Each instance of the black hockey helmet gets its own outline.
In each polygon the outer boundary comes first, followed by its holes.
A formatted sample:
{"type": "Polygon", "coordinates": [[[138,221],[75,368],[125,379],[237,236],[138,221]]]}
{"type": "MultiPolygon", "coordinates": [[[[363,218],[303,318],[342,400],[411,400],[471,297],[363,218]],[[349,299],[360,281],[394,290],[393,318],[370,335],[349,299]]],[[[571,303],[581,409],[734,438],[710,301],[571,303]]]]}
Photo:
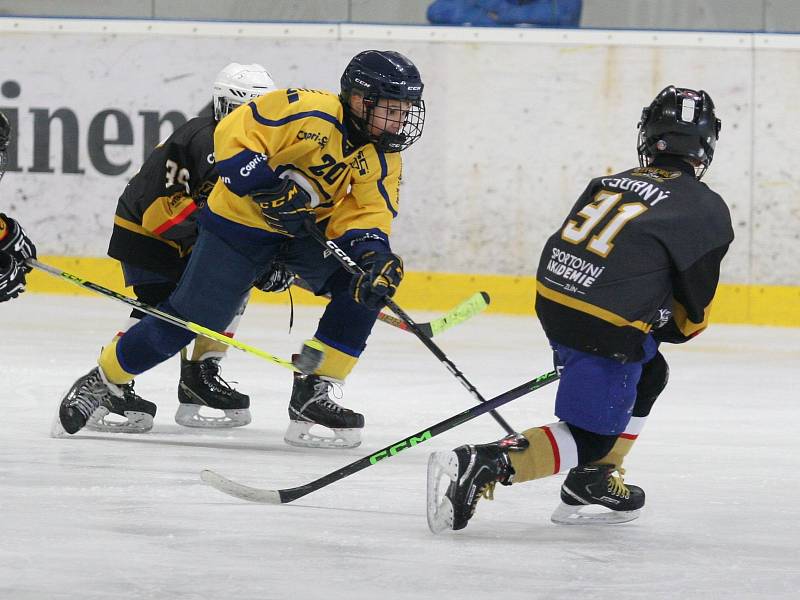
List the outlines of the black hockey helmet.
{"type": "Polygon", "coordinates": [[[5,173],[7,162],[7,157],[6,153],[11,136],[11,126],[6,116],[0,111],[0,181],[5,173]]]}
{"type": "Polygon", "coordinates": [[[648,107],[643,108],[641,119],[638,124],[638,151],[640,165],[645,166],[657,155],[672,155],[684,158],[702,166],[696,172],[698,180],[702,177],[712,161],[716,143],[721,129],[721,122],[715,115],[714,103],[706,91],[681,88],[669,85],[659,93],[648,107]]]}
{"type": "Polygon", "coordinates": [[[398,152],[408,147],[421,137],[424,121],[425,107],[422,95],[424,85],[417,67],[406,57],[395,51],[366,50],[356,55],[347,66],[341,78],[341,97],[349,127],[353,129],[354,138],[374,143],[379,150],[385,152],[398,152]],[[407,101],[410,105],[403,121],[399,126],[397,133],[383,131],[379,134],[371,133],[369,124],[372,120],[375,107],[380,99],[393,99],[407,101]],[[363,96],[366,109],[364,116],[355,116],[350,107],[350,100],[353,92],[363,96]]]}

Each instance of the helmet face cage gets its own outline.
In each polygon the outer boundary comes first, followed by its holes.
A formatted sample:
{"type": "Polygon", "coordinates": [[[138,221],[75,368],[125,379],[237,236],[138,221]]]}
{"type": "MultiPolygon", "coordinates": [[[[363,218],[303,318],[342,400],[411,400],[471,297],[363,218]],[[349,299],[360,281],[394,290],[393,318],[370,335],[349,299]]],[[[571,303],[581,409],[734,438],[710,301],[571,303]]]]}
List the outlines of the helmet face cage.
{"type": "Polygon", "coordinates": [[[409,147],[421,137],[425,118],[425,106],[422,96],[424,86],[417,68],[409,59],[397,52],[369,50],[356,55],[348,65],[341,79],[341,97],[349,122],[356,128],[358,133],[372,143],[382,152],[399,152],[409,147]],[[355,115],[349,103],[354,93],[363,97],[364,111],[362,115],[355,115]],[[387,113],[396,111],[398,103],[391,100],[399,101],[402,108],[401,119],[394,118],[387,113]]]}
{"type": "MultiPolygon", "coordinates": [[[[402,117],[398,119],[390,117],[386,108],[379,105],[379,100],[365,100],[365,116],[363,120],[363,125],[371,141],[379,151],[388,153],[399,152],[406,149],[421,137],[425,118],[425,105],[423,100],[419,99],[409,103],[403,102],[402,117]],[[374,134],[370,131],[373,126],[383,131],[379,134],[374,134]]],[[[395,104],[389,100],[389,108],[395,104]]]]}
{"type": "Polygon", "coordinates": [[[712,161],[721,126],[721,122],[715,115],[713,102],[707,92],[669,86],[660,92],[649,106],[644,108],[638,126],[638,134],[637,147],[640,165],[646,166],[658,155],[671,155],[686,159],[694,165],[697,178],[702,178],[712,161]]]}
{"type": "Polygon", "coordinates": [[[212,94],[215,120],[220,121],[237,107],[253,99],[276,89],[275,84],[267,70],[263,66],[256,64],[243,65],[236,63],[230,63],[217,76],[214,83],[212,94]]]}
{"type": "MultiPolygon", "coordinates": [[[[229,97],[215,96],[214,99],[214,114],[216,121],[220,120],[232,112],[236,108],[244,103],[246,101],[239,98],[235,99],[235,100],[229,97]]],[[[248,100],[256,96],[246,98],[248,100]]]]}

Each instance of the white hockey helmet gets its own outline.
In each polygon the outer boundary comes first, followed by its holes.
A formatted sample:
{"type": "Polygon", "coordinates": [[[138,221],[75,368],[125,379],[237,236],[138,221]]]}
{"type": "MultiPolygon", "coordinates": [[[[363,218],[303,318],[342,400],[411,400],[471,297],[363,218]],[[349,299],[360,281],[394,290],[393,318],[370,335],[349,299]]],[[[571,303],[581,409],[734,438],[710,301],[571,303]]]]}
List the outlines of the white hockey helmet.
{"type": "Polygon", "coordinates": [[[264,94],[277,89],[268,71],[262,66],[258,64],[248,64],[230,63],[216,76],[213,88],[213,103],[215,119],[218,121],[230,113],[236,107],[264,94]]]}

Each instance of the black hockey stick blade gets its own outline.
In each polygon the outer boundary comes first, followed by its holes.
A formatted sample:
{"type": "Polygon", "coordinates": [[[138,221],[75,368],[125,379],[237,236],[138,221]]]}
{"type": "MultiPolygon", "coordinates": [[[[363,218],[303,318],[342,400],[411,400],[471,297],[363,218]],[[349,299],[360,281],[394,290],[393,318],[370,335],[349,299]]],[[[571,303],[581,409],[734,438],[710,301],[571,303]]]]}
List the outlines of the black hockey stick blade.
{"type": "Polygon", "coordinates": [[[256,488],[238,483],[210,470],[203,470],[200,477],[203,481],[222,492],[240,499],[258,503],[277,504],[286,504],[393,456],[406,449],[420,444],[442,433],[553,382],[558,379],[557,371],[551,371],[525,383],[494,398],[486,401],[386,447],[374,453],[359,459],[310,483],[298,487],[275,490],[256,488]]]}

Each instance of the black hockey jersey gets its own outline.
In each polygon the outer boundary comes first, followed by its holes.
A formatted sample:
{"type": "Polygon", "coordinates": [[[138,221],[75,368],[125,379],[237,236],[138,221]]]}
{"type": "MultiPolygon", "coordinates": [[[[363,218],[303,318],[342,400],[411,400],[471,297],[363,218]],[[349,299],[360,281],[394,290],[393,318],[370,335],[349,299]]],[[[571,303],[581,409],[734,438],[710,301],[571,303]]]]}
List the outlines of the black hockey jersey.
{"type": "Polygon", "coordinates": [[[691,166],[679,159],[660,157],[653,165],[593,179],[576,203],[561,227],[548,240],[542,253],[537,273],[536,311],[548,338],[569,347],[626,362],[641,359],[643,338],[656,327],[661,327],[653,334],[661,341],[681,343],[705,329],[718,282],[721,261],[733,239],[730,213],[722,198],[694,177],[691,166]]]}
{"type": "Polygon", "coordinates": [[[174,131],[168,139],[154,149],[139,171],[129,182],[118,201],[108,253],[112,257],[126,263],[164,275],[172,279],[179,277],[185,265],[186,258],[197,238],[196,211],[206,200],[218,177],[215,169],[213,139],[216,122],[212,115],[192,119],[174,131]]]}

